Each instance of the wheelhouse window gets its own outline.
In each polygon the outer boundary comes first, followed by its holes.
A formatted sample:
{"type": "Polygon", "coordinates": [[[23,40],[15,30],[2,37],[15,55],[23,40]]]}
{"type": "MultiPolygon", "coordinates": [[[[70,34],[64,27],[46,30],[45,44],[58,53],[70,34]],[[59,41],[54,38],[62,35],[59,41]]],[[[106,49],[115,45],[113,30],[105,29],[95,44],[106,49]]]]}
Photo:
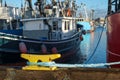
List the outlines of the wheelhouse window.
{"type": "Polygon", "coordinates": [[[65,21],[65,30],[69,30],[70,28],[70,22],[69,21],[65,21]]]}
{"type": "Polygon", "coordinates": [[[39,28],[41,31],[42,27],[41,24],[39,24],[39,28]]]}
{"type": "Polygon", "coordinates": [[[53,30],[58,30],[58,21],[53,21],[53,30]]]}

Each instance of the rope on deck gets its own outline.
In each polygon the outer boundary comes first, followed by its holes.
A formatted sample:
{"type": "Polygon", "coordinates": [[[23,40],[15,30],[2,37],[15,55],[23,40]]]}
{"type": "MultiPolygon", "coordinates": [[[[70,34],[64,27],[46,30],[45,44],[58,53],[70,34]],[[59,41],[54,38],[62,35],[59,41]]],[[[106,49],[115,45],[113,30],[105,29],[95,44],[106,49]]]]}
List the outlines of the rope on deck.
{"type": "Polygon", "coordinates": [[[84,67],[88,67],[88,68],[92,67],[90,68],[95,67],[102,67],[107,66],[120,64],[120,61],[118,62],[104,63],[88,64],[64,64],[52,62],[41,62],[35,63],[27,62],[28,65],[36,65],[40,66],[53,67],[53,66],[58,67],[60,67],[63,68],[61,67],[66,68],[71,68],[84,67]]]}

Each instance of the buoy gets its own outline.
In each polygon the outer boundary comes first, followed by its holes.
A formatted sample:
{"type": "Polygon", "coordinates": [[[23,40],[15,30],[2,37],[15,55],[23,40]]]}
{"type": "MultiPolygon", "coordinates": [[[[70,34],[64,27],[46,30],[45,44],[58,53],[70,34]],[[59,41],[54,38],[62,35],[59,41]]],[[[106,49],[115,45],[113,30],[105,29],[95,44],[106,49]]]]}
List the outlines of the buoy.
{"type": "Polygon", "coordinates": [[[58,53],[57,48],[55,47],[52,48],[52,53],[58,53]]]}
{"type": "Polygon", "coordinates": [[[47,53],[47,49],[45,45],[43,43],[41,46],[42,53],[47,53]]]}
{"type": "Polygon", "coordinates": [[[22,53],[27,53],[27,48],[24,42],[20,42],[19,44],[19,48],[22,53]]]}

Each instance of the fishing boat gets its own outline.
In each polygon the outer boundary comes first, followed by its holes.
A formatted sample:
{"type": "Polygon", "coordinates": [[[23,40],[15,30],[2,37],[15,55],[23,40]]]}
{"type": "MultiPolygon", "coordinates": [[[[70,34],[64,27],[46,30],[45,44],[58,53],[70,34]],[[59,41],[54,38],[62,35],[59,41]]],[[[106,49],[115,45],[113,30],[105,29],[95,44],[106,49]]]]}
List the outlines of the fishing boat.
{"type": "Polygon", "coordinates": [[[21,25],[20,18],[21,18],[19,12],[19,8],[11,6],[8,6],[6,2],[6,0],[4,6],[2,0],[0,0],[0,32],[2,32],[12,34],[21,35],[22,31],[20,28],[20,23],[21,25]]]}
{"type": "Polygon", "coordinates": [[[90,21],[91,22],[87,21],[78,21],[77,24],[79,25],[80,24],[84,26],[84,28],[83,29],[88,33],[94,32],[95,28],[95,26],[94,22],[90,21]]]}
{"type": "Polygon", "coordinates": [[[84,26],[83,29],[87,31],[85,32],[93,32],[95,29],[95,23],[93,19],[94,10],[88,10],[85,4],[81,3],[79,11],[79,15],[77,21],[78,26],[80,24],[84,26]]]}
{"type": "Polygon", "coordinates": [[[27,7],[24,11],[24,18],[22,19],[21,20],[23,24],[23,29],[22,27],[23,33],[22,31],[22,36],[8,34],[4,33],[0,33],[1,44],[0,45],[1,58],[1,63],[5,61],[6,62],[14,62],[22,60],[20,56],[20,54],[24,53],[33,54],[53,54],[57,53],[61,54],[61,56],[60,58],[55,60],[56,62],[60,62],[64,63],[68,61],[70,60],[68,59],[74,59],[69,57],[72,56],[73,56],[78,53],[80,54],[80,43],[82,40],[83,30],[83,26],[81,25],[76,25],[77,18],[76,17],[76,13],[77,9],[76,8],[75,2],[74,0],[70,1],[68,0],[62,1],[62,2],[58,0],[58,3],[56,0],[52,0],[51,4],[45,4],[45,0],[41,1],[42,0],[37,0],[36,4],[35,2],[36,8],[35,10],[32,9],[31,4],[31,0],[26,0],[29,5],[27,7]]]}
{"type": "MultiPolygon", "coordinates": [[[[119,26],[120,28],[120,0],[108,0],[108,9],[107,24],[107,61],[110,62],[116,62],[120,61],[120,39],[119,34],[120,30],[119,26]]],[[[120,68],[120,65],[112,65],[114,66],[110,66],[116,68],[120,68]]]]}

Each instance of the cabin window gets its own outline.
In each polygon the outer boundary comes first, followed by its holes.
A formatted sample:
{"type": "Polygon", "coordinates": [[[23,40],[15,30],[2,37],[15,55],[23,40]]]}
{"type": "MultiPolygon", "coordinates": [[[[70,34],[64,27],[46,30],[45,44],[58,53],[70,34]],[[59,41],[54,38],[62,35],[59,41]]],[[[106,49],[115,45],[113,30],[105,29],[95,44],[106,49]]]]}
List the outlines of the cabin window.
{"type": "Polygon", "coordinates": [[[39,24],[39,29],[43,29],[41,27],[41,24],[39,24]]]}
{"type": "Polygon", "coordinates": [[[65,30],[67,30],[66,21],[65,22],[65,30]]]}
{"type": "Polygon", "coordinates": [[[68,31],[70,28],[70,22],[68,22],[68,31]]]}
{"type": "Polygon", "coordinates": [[[0,21],[0,30],[7,29],[7,24],[6,20],[2,19],[0,21]]]}
{"type": "Polygon", "coordinates": [[[65,30],[69,30],[70,28],[70,22],[69,21],[65,21],[65,30]]]}
{"type": "Polygon", "coordinates": [[[58,30],[58,21],[53,21],[53,30],[58,30]]]}

